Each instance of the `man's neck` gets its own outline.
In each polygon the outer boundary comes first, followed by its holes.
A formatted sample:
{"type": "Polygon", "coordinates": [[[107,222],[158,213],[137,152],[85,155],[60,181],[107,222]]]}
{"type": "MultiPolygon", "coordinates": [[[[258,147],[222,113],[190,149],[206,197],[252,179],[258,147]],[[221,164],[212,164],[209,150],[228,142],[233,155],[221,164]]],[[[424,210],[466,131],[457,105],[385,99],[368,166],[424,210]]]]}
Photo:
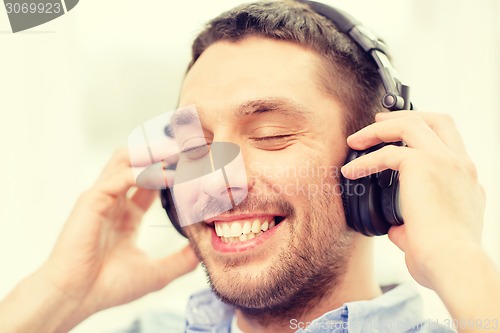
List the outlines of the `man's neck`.
{"type": "Polygon", "coordinates": [[[265,325],[260,321],[253,317],[247,315],[240,310],[236,310],[237,324],[240,329],[246,333],[255,333],[294,332],[296,326],[291,323],[299,324],[303,327],[317,318],[330,311],[338,308],[347,302],[363,300],[370,300],[380,296],[382,292],[375,279],[374,272],[372,252],[372,240],[364,238],[359,240],[352,254],[345,274],[338,284],[333,287],[335,289],[325,291],[326,296],[316,302],[311,302],[312,305],[306,311],[302,311],[296,315],[291,315],[288,322],[283,322],[283,317],[273,321],[272,315],[265,325]]]}

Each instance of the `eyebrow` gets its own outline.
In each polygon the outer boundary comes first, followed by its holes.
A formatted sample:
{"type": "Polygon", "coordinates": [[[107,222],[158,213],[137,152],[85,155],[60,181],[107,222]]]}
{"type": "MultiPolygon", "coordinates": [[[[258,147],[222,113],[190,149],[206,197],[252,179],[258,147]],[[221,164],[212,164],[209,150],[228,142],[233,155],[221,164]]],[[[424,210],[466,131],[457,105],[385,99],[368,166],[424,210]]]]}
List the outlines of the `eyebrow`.
{"type": "Polygon", "coordinates": [[[265,99],[252,100],[244,103],[239,106],[236,111],[236,116],[239,118],[246,116],[265,113],[269,112],[278,113],[283,115],[304,118],[311,114],[310,110],[304,106],[290,99],[286,98],[263,98],[265,99]]]}
{"type": "Polygon", "coordinates": [[[171,124],[175,126],[191,124],[193,122],[197,120],[199,123],[199,117],[191,112],[177,112],[172,115],[171,122],[171,124]]]}
{"type": "Polygon", "coordinates": [[[192,113],[194,112],[189,112],[178,110],[172,115],[170,123],[165,126],[164,131],[167,136],[174,138],[175,136],[175,128],[178,127],[191,124],[195,122],[200,123],[200,120],[197,114],[192,113]]]}
{"type": "MultiPolygon", "coordinates": [[[[273,97],[247,101],[236,108],[235,115],[238,118],[242,118],[247,116],[268,113],[277,113],[289,117],[300,118],[304,119],[312,113],[311,110],[291,99],[287,98],[275,98],[273,97]]],[[[176,127],[184,125],[188,125],[196,121],[196,122],[200,123],[200,119],[197,114],[193,114],[192,112],[175,112],[172,117],[170,124],[165,129],[166,134],[174,138],[174,132],[176,127]]]]}

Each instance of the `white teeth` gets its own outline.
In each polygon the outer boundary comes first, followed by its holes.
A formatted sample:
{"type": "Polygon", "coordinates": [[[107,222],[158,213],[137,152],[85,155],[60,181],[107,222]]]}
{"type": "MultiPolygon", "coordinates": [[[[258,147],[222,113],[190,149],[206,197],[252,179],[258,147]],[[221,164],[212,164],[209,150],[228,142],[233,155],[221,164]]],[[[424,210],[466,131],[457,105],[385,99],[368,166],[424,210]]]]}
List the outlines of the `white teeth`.
{"type": "Polygon", "coordinates": [[[261,229],[262,231],[266,231],[268,230],[268,226],[269,226],[267,221],[266,221],[262,224],[261,229]]]}
{"type": "Polygon", "coordinates": [[[261,225],[260,220],[256,219],[255,219],[252,224],[252,226],[251,231],[256,234],[257,233],[261,230],[261,225]]]}
{"type": "Polygon", "coordinates": [[[239,237],[242,233],[242,226],[238,223],[232,223],[231,227],[230,228],[231,237],[239,237]]]}
{"type": "Polygon", "coordinates": [[[244,227],[243,225],[242,233],[245,234],[249,234],[251,232],[252,226],[250,223],[251,222],[245,222],[244,227]]]}
{"type": "Polygon", "coordinates": [[[224,223],[214,222],[215,231],[216,233],[224,243],[240,242],[252,239],[275,226],[275,222],[273,218],[268,218],[261,223],[261,219],[255,219],[253,222],[247,221],[243,223],[238,221],[224,223]]]}
{"type": "Polygon", "coordinates": [[[231,235],[230,226],[227,224],[223,224],[222,227],[222,233],[227,239],[227,237],[231,237],[231,235]]]}
{"type": "Polygon", "coordinates": [[[246,237],[246,235],[242,235],[238,238],[239,237],[226,237],[222,236],[220,237],[222,242],[226,243],[230,243],[242,241],[241,239],[242,237],[246,237]]]}

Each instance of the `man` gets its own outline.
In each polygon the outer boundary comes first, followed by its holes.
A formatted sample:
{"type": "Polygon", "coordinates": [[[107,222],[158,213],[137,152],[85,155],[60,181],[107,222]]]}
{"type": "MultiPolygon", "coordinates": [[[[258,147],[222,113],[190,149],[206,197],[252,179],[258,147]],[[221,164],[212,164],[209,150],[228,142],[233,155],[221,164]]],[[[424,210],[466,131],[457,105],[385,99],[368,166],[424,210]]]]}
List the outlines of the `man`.
{"type": "MultiPolygon", "coordinates": [[[[344,176],[352,179],[388,168],[400,171],[400,198],[405,225],[389,229],[389,238],[405,252],[408,270],[419,283],[436,291],[454,318],[472,320],[474,324],[459,328],[459,332],[498,331],[499,301],[490,296],[500,293],[500,274],[479,246],[484,200],[483,193],[457,130],[448,116],[412,111],[381,113],[379,76],[366,56],[326,20],[299,3],[289,1],[244,5],[216,18],[193,44],[193,58],[182,87],[179,106],[196,105],[207,142],[231,142],[237,144],[245,158],[247,177],[240,186],[249,189],[245,200],[234,209],[184,228],[191,245],[166,259],[152,260],[135,247],[134,239],[141,217],[155,199],[156,192],[139,188],[130,197],[126,194],[134,184],[128,154],[122,151],[117,152],[93,187],[80,197],[50,257],[39,270],[22,282],[0,305],[0,326],[3,332],[64,332],[97,311],[130,301],[163,287],[174,279],[194,269],[200,259],[205,265],[213,291],[193,295],[186,313],[187,331],[226,332],[240,330],[246,332],[365,332],[370,331],[403,332],[417,329],[447,331],[446,327],[433,328],[419,316],[418,301],[413,292],[402,285],[384,294],[373,277],[372,240],[347,227],[341,199],[334,189],[339,180],[339,173],[311,173],[297,180],[292,174],[277,172],[284,169],[341,170],[344,176]],[[408,147],[388,146],[343,166],[348,146],[354,149],[364,149],[381,142],[401,141],[408,147]],[[253,239],[238,239],[223,229],[242,228],[252,222],[253,239]],[[289,184],[315,186],[321,190],[314,195],[297,191],[279,191],[289,184]]],[[[204,190],[216,203],[228,188],[207,185],[204,190]]]]}

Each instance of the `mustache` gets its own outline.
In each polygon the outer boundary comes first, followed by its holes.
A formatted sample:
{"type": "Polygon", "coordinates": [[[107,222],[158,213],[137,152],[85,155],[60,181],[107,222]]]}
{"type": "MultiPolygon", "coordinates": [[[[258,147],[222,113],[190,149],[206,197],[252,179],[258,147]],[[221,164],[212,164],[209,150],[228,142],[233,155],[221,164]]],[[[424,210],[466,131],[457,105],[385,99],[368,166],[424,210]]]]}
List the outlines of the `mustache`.
{"type": "Polygon", "coordinates": [[[203,206],[204,207],[193,214],[196,221],[202,221],[215,216],[219,215],[224,212],[231,214],[241,214],[255,212],[253,211],[270,212],[277,214],[284,215],[292,218],[295,217],[295,209],[289,202],[279,197],[268,197],[258,196],[254,194],[248,193],[244,200],[237,205],[233,206],[231,202],[226,199],[223,200],[215,197],[209,197],[203,206]]]}

